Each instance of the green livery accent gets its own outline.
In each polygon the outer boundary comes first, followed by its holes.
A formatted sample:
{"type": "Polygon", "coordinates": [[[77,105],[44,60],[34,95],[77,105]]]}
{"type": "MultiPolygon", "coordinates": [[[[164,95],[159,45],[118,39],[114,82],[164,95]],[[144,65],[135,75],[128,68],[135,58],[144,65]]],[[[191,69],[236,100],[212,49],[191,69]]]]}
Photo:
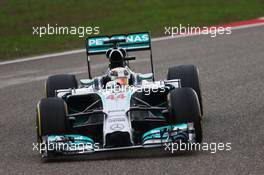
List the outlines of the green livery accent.
{"type": "Polygon", "coordinates": [[[75,152],[82,153],[89,152],[94,152],[94,145],[95,145],[94,141],[90,138],[86,136],[74,134],[68,134],[66,135],[48,135],[47,141],[48,143],[47,148],[46,146],[47,151],[52,151],[59,152],[63,151],[64,152],[75,152]]]}
{"type": "Polygon", "coordinates": [[[87,54],[91,55],[96,54],[100,54],[104,53],[108,50],[114,47],[114,44],[112,43],[104,43],[104,41],[108,41],[114,39],[123,39],[127,40],[124,42],[120,42],[118,46],[127,50],[128,51],[142,50],[146,50],[150,49],[151,45],[150,42],[150,36],[148,32],[143,32],[141,33],[133,33],[125,35],[125,34],[116,35],[108,36],[100,36],[90,37],[86,39],[86,44],[87,54]]]}
{"type": "Polygon", "coordinates": [[[68,134],[66,135],[48,135],[48,141],[51,142],[55,142],[56,140],[60,140],[60,137],[67,138],[72,138],[74,139],[74,143],[78,144],[79,143],[89,143],[94,144],[94,143],[93,139],[90,138],[86,136],[74,134],[68,134]]]}
{"type": "Polygon", "coordinates": [[[162,138],[161,138],[161,134],[160,134],[162,130],[167,130],[165,131],[174,130],[181,129],[179,130],[186,129],[188,128],[187,124],[177,124],[175,125],[169,125],[161,127],[155,128],[143,134],[142,138],[142,142],[144,142],[146,140],[153,139],[166,139],[168,136],[168,132],[165,132],[162,136],[162,138]]]}

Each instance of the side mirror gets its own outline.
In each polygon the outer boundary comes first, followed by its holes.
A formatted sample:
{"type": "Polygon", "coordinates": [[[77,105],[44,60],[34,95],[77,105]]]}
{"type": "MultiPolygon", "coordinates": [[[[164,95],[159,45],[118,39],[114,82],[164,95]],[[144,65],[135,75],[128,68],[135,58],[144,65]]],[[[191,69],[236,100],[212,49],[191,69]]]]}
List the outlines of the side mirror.
{"type": "Polygon", "coordinates": [[[174,79],[172,80],[165,80],[164,83],[165,85],[173,88],[173,89],[176,88],[180,88],[181,86],[181,80],[179,79],[174,79]]]}
{"type": "Polygon", "coordinates": [[[138,75],[138,77],[139,81],[146,80],[152,80],[153,78],[153,74],[152,73],[148,73],[146,74],[142,74],[138,75]]]}
{"type": "Polygon", "coordinates": [[[80,81],[81,85],[86,86],[90,86],[94,84],[94,79],[81,79],[80,81]]]}

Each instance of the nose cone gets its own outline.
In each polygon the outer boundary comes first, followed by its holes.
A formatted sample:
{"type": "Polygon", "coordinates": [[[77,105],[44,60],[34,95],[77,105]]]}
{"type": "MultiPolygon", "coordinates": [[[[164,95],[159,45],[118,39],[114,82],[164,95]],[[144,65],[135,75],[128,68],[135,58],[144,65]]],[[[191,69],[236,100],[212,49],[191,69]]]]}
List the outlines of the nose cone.
{"type": "Polygon", "coordinates": [[[130,134],[127,132],[115,131],[115,132],[107,134],[106,137],[106,143],[105,147],[116,147],[131,146],[132,144],[131,140],[130,139],[130,134]]]}

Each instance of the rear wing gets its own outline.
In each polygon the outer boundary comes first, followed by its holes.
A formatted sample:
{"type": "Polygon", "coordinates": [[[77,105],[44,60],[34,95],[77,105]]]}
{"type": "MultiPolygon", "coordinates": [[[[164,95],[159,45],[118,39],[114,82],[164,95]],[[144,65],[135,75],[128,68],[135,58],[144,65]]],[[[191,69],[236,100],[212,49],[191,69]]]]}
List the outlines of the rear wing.
{"type": "Polygon", "coordinates": [[[112,48],[116,48],[119,47],[125,49],[127,52],[132,51],[149,50],[150,52],[150,57],[151,69],[153,76],[153,82],[155,79],[152,54],[151,43],[151,38],[149,32],[138,32],[140,33],[119,34],[114,35],[110,36],[95,36],[86,38],[85,42],[86,48],[87,59],[88,73],[89,78],[92,79],[91,73],[90,62],[90,55],[93,55],[106,54],[107,51],[112,48]]]}
{"type": "Polygon", "coordinates": [[[139,33],[121,34],[109,36],[100,36],[90,37],[86,39],[86,47],[87,55],[91,55],[104,54],[108,50],[115,47],[115,43],[109,43],[108,41],[117,39],[118,40],[123,40],[123,42],[118,42],[118,47],[124,48],[127,51],[147,50],[151,50],[151,41],[150,36],[148,32],[143,32],[139,33]]]}

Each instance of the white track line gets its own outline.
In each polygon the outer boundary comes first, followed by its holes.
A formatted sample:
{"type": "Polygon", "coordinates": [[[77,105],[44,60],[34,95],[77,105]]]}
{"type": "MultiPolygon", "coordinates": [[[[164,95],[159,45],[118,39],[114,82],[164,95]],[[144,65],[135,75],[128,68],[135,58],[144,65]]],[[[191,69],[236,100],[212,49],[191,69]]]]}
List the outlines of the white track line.
{"type": "Polygon", "coordinates": [[[78,53],[82,53],[85,52],[85,49],[78,49],[80,50],[75,50],[62,52],[58,53],[50,54],[48,54],[37,56],[25,58],[14,60],[0,62],[0,66],[3,65],[9,64],[22,62],[31,61],[42,59],[54,57],[69,55],[78,53]]]}
{"type": "MultiPolygon", "coordinates": [[[[0,62],[0,66],[3,65],[11,64],[16,63],[31,61],[48,58],[62,56],[74,54],[81,53],[85,52],[85,49],[80,49],[76,50],[68,51],[57,53],[52,54],[48,54],[37,56],[31,57],[19,59],[7,61],[4,61],[0,62]]],[[[179,38],[189,37],[193,36],[202,35],[200,34],[189,34],[187,35],[178,35],[173,37],[169,36],[164,37],[160,37],[152,39],[153,42],[159,41],[168,40],[179,38]]],[[[248,28],[260,26],[264,26],[264,21],[263,23],[251,24],[247,25],[243,25],[235,27],[232,27],[232,30],[235,30],[248,28]]],[[[258,19],[263,19],[264,17],[262,17],[258,19]]]]}

